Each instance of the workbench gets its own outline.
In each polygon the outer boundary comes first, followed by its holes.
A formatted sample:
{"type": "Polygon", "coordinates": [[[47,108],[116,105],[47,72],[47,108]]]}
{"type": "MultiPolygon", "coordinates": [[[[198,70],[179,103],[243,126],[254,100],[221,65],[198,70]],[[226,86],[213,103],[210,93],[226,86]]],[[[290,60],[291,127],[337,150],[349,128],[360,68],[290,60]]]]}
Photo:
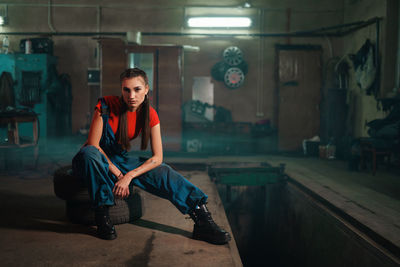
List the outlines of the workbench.
{"type": "Polygon", "coordinates": [[[39,130],[38,121],[38,117],[36,113],[30,112],[0,112],[0,127],[7,127],[7,133],[8,137],[4,143],[3,140],[0,144],[0,149],[8,149],[17,148],[34,147],[34,155],[35,167],[38,157],[38,134],[39,130]],[[32,139],[28,140],[24,140],[20,137],[19,124],[22,123],[32,123],[32,139]]]}

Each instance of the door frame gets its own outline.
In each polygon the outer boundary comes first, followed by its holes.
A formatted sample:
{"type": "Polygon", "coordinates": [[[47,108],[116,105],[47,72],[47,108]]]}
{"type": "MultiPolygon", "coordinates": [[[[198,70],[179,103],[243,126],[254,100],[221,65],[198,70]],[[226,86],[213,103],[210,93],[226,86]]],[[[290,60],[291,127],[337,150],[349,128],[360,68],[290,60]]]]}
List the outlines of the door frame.
{"type": "MultiPolygon", "coordinates": [[[[275,76],[275,100],[274,111],[275,117],[274,115],[276,125],[278,130],[278,142],[277,146],[279,151],[279,122],[280,100],[280,88],[281,88],[279,76],[279,52],[283,50],[290,50],[313,51],[321,51],[321,56],[323,50],[321,45],[299,44],[275,44],[275,62],[274,67],[275,73],[274,78],[275,76]]],[[[322,87],[322,56],[321,58],[321,86],[320,91],[322,87]]],[[[319,93],[322,94],[322,92],[319,93]]]]}
{"type": "Polygon", "coordinates": [[[159,61],[158,54],[159,56],[159,49],[157,46],[153,46],[131,45],[126,45],[125,50],[125,54],[127,55],[130,53],[152,53],[153,55],[153,67],[154,65],[153,74],[153,104],[156,111],[159,112],[159,79],[158,75],[159,71],[158,65],[159,61]]]}

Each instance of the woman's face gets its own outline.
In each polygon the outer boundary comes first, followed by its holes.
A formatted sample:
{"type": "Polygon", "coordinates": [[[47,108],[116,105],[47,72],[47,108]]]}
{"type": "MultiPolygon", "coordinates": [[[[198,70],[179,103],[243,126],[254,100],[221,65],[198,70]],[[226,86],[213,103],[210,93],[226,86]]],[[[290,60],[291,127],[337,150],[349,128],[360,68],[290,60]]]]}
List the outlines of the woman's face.
{"type": "Polygon", "coordinates": [[[127,104],[129,110],[132,111],[136,111],[138,107],[142,104],[145,98],[145,96],[148,92],[149,91],[149,87],[145,82],[143,78],[139,76],[140,77],[127,78],[122,81],[122,94],[124,102],[127,104]]]}

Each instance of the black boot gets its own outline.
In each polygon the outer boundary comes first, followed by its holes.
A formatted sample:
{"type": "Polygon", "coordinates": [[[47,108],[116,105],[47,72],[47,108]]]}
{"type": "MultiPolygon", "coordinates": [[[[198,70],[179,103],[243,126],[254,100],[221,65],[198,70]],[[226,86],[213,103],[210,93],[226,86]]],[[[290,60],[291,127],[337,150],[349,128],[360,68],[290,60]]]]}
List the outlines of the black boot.
{"type": "Polygon", "coordinates": [[[100,206],[95,209],[95,220],[97,227],[97,233],[98,237],[99,237],[106,240],[112,240],[116,238],[117,236],[114,225],[112,223],[109,215],[108,206],[100,206]]]}
{"type": "Polygon", "coordinates": [[[213,220],[210,213],[207,208],[205,204],[200,205],[202,206],[196,206],[196,208],[190,216],[193,220],[195,222],[194,226],[193,235],[193,239],[202,240],[214,244],[224,244],[230,241],[231,237],[229,233],[219,227],[213,220]]]}

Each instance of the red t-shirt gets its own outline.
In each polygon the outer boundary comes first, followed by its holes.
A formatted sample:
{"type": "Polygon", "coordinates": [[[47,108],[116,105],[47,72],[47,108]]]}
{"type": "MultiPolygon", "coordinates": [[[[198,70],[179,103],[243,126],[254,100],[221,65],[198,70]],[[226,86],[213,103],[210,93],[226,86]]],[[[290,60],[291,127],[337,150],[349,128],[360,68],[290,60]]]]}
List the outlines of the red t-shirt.
{"type": "MultiPolygon", "coordinates": [[[[121,104],[118,96],[104,96],[105,101],[110,110],[110,114],[108,122],[112,129],[115,135],[118,128],[119,117],[121,106],[121,104]]],[[[128,135],[130,139],[136,138],[140,131],[136,133],[136,111],[132,112],[127,110],[128,130],[128,135]]],[[[150,128],[151,128],[160,123],[158,115],[156,111],[150,105],[150,113],[149,124],[150,128]]],[[[95,108],[101,112],[101,102],[100,99],[95,108]]]]}

